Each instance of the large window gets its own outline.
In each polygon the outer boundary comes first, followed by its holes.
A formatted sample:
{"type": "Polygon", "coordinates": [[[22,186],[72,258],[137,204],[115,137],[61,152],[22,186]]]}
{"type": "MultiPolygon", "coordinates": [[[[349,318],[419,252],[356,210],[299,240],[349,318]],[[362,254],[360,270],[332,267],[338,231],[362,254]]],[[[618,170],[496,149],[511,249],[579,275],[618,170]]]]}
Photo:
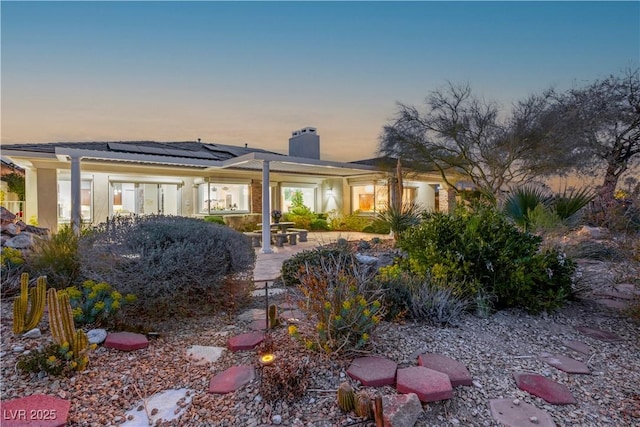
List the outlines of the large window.
{"type": "Polygon", "coordinates": [[[112,206],[114,214],[140,214],[138,215],[153,214],[180,215],[180,208],[179,185],[175,184],[143,183],[127,182],[112,182],[112,206]]]}
{"type": "Polygon", "coordinates": [[[313,212],[315,212],[316,203],[315,188],[311,188],[287,186],[282,186],[282,207],[284,212],[291,211],[292,203],[296,198],[301,199],[303,204],[307,207],[313,212]]]}
{"type": "Polygon", "coordinates": [[[388,204],[388,189],[386,185],[369,184],[367,185],[356,185],[352,186],[352,211],[369,212],[378,212],[386,209],[388,204]]]}
{"type": "Polygon", "coordinates": [[[198,208],[198,212],[202,214],[241,212],[249,212],[249,185],[245,184],[230,184],[222,183],[206,182],[198,185],[198,197],[199,203],[198,208]]]}
{"type": "MultiPolygon", "coordinates": [[[[69,177],[59,176],[58,181],[57,190],[58,194],[57,198],[58,202],[58,223],[69,223],[71,219],[71,182],[69,177]]],[[[91,222],[92,218],[92,180],[88,179],[81,179],[81,219],[84,222],[91,222]]]]}

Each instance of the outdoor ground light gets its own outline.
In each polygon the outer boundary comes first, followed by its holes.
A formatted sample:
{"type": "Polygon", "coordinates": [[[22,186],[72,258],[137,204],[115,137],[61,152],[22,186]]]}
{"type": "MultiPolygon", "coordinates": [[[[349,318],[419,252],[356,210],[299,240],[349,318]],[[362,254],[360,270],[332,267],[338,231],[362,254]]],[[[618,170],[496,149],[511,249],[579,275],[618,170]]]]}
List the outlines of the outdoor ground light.
{"type": "Polygon", "coordinates": [[[276,358],[274,354],[270,353],[265,353],[259,357],[259,362],[262,366],[266,366],[270,365],[274,363],[276,358]]]}

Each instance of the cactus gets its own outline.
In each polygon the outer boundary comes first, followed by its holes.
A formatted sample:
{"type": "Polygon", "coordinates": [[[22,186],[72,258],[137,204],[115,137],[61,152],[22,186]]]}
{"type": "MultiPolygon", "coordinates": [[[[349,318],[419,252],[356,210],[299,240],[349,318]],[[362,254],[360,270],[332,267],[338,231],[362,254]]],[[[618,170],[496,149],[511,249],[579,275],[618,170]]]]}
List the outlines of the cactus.
{"type": "Polygon", "coordinates": [[[88,366],[88,357],[87,353],[90,348],[86,334],[81,330],[76,331],[68,295],[64,293],[59,293],[53,288],[47,292],[47,300],[49,307],[49,319],[51,332],[55,343],[61,346],[68,345],[72,352],[73,358],[76,363],[75,370],[82,371],[88,366]]]}
{"type": "Polygon", "coordinates": [[[368,419],[372,419],[373,417],[372,402],[371,398],[367,392],[361,389],[359,392],[355,394],[354,402],[355,410],[356,415],[368,419]]]}
{"type": "Polygon", "coordinates": [[[337,391],[338,405],[343,411],[348,412],[354,409],[354,390],[348,382],[342,382],[337,391]]]}
{"type": "Polygon", "coordinates": [[[38,325],[43,316],[45,304],[46,284],[46,277],[42,276],[38,278],[36,287],[28,289],[29,276],[27,272],[21,275],[21,294],[15,299],[13,309],[13,331],[16,335],[34,328],[38,325]]]}
{"type": "Polygon", "coordinates": [[[271,306],[270,304],[268,311],[269,325],[269,329],[272,329],[278,326],[279,326],[280,322],[278,316],[277,306],[273,304],[271,306]]]}

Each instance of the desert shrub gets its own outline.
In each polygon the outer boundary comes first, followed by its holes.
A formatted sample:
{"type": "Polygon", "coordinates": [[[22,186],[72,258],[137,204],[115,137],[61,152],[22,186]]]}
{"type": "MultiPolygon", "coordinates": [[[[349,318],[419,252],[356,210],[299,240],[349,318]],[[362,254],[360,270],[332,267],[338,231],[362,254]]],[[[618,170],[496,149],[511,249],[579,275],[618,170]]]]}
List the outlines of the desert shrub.
{"type": "Polygon", "coordinates": [[[552,201],[553,212],[563,221],[563,223],[571,227],[576,226],[581,219],[580,214],[585,206],[586,206],[594,199],[595,195],[594,191],[591,189],[586,187],[579,189],[574,188],[568,189],[566,188],[560,193],[555,194],[552,201]]]}
{"type": "Polygon", "coordinates": [[[317,218],[317,219],[312,220],[310,224],[310,230],[317,231],[326,231],[330,230],[329,224],[328,223],[326,219],[317,218]]]}
{"type": "Polygon", "coordinates": [[[249,272],[255,263],[255,253],[245,236],[228,227],[192,218],[150,215],[152,216],[118,217],[108,223],[102,224],[93,232],[80,241],[83,276],[89,280],[111,283],[121,294],[132,293],[138,297],[136,308],[161,317],[189,313],[191,309],[207,307],[211,309],[220,306],[229,295],[221,292],[226,280],[237,274],[249,272]]]}
{"type": "Polygon", "coordinates": [[[528,224],[527,228],[530,232],[546,234],[553,233],[561,233],[565,231],[562,220],[557,214],[541,204],[540,204],[533,209],[529,211],[527,217],[528,224]]]}
{"type": "Polygon", "coordinates": [[[119,311],[124,304],[133,303],[136,299],[135,295],[129,294],[123,297],[121,293],[113,289],[108,283],[104,282],[97,283],[91,280],[86,280],[80,288],[74,286],[68,287],[62,291],[68,295],[72,309],[73,317],[75,322],[80,325],[94,324],[99,325],[105,325],[111,323],[119,311]]]}
{"type": "Polygon", "coordinates": [[[349,264],[355,264],[356,260],[350,251],[347,245],[337,245],[334,247],[329,247],[325,246],[303,251],[294,255],[283,262],[281,272],[281,276],[283,283],[287,286],[295,286],[300,284],[299,275],[304,272],[306,268],[321,265],[322,259],[330,257],[344,257],[349,260],[349,264]]]}
{"type": "Polygon", "coordinates": [[[310,229],[313,221],[317,219],[316,215],[307,207],[303,205],[299,205],[294,207],[288,212],[284,214],[285,221],[291,221],[295,223],[295,227],[300,228],[306,229],[310,229]]]}
{"type": "Polygon", "coordinates": [[[495,295],[495,308],[520,307],[533,313],[558,308],[571,292],[571,278],[575,269],[574,263],[556,249],[540,251],[541,237],[520,231],[506,219],[504,215],[489,206],[476,205],[473,209],[460,208],[452,215],[441,213],[428,213],[420,226],[406,230],[398,246],[408,254],[408,259],[401,263],[402,269],[424,277],[428,275],[438,283],[447,283],[452,289],[454,295],[462,299],[473,298],[481,291],[489,295],[495,295]]]}
{"type": "Polygon", "coordinates": [[[346,214],[334,211],[329,214],[329,225],[332,230],[337,231],[356,231],[360,232],[363,231],[365,227],[372,224],[374,218],[369,216],[363,216],[359,210],[351,214],[346,214]]]}
{"type": "Polygon", "coordinates": [[[585,215],[585,222],[591,226],[605,227],[614,232],[629,232],[634,233],[640,231],[640,201],[637,197],[626,199],[616,199],[607,201],[597,200],[589,206],[585,215]]]}
{"type": "Polygon", "coordinates": [[[366,233],[385,234],[389,234],[391,231],[391,227],[387,222],[377,219],[376,219],[362,229],[362,231],[366,233]]]}
{"type": "MultiPolygon", "coordinates": [[[[48,285],[57,289],[62,289],[77,283],[80,279],[80,263],[78,249],[78,244],[79,238],[70,225],[62,225],[57,232],[47,236],[42,236],[34,241],[34,247],[32,253],[26,258],[26,269],[34,276],[47,276],[48,285]]],[[[83,230],[82,234],[86,234],[88,230],[83,230]]]]}
{"type": "Polygon", "coordinates": [[[288,402],[292,402],[304,395],[308,386],[310,376],[308,359],[298,357],[294,354],[290,353],[286,354],[279,353],[277,363],[262,369],[262,376],[259,387],[260,395],[269,402],[282,400],[288,402]]]}
{"type": "Polygon", "coordinates": [[[315,323],[315,331],[299,331],[295,325],[290,326],[289,333],[304,342],[307,349],[323,351],[329,354],[348,354],[369,346],[371,334],[385,313],[380,301],[382,293],[374,279],[375,271],[361,264],[353,263],[351,257],[344,255],[323,257],[319,266],[308,266],[299,276],[300,285],[298,289],[304,297],[299,303],[300,309],[309,312],[315,323]]]}
{"type": "Polygon", "coordinates": [[[22,253],[20,250],[8,247],[4,247],[0,253],[0,298],[6,298],[15,295],[20,291],[20,277],[24,270],[24,263],[25,261],[22,253]]]}
{"type": "Polygon", "coordinates": [[[405,317],[420,321],[426,321],[438,325],[445,325],[456,324],[458,319],[471,305],[468,299],[460,298],[453,294],[453,287],[441,283],[437,283],[428,275],[424,277],[415,276],[401,270],[396,266],[382,268],[376,279],[384,292],[384,305],[388,320],[394,320],[405,317]]]}
{"type": "Polygon", "coordinates": [[[222,225],[226,225],[226,224],[223,217],[221,216],[217,216],[209,215],[211,216],[206,216],[204,217],[204,221],[212,223],[214,223],[222,225]]]}

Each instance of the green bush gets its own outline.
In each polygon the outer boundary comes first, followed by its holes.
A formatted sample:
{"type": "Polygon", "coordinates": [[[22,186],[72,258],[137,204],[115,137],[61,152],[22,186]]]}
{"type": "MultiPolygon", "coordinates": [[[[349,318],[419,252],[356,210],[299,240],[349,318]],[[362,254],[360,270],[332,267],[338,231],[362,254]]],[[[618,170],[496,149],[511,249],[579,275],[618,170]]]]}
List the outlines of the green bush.
{"type": "MultiPolygon", "coordinates": [[[[26,258],[26,269],[30,272],[32,276],[47,276],[48,285],[57,289],[62,289],[78,282],[80,277],[80,264],[78,250],[78,244],[79,238],[75,233],[70,225],[62,225],[58,231],[49,236],[44,236],[35,240],[33,252],[26,258]]],[[[83,230],[83,234],[87,234],[87,230],[83,230]]]]}
{"type": "Polygon", "coordinates": [[[137,298],[132,294],[128,294],[123,298],[122,294],[111,287],[108,283],[104,282],[97,283],[89,279],[83,283],[81,288],[71,286],[58,293],[64,292],[68,295],[73,312],[73,317],[75,322],[80,325],[85,325],[89,324],[102,325],[107,324],[112,321],[123,305],[134,302],[137,298]]]}
{"type": "Polygon", "coordinates": [[[255,252],[244,235],[228,227],[192,218],[156,215],[131,217],[119,217],[107,224],[102,224],[93,232],[80,241],[83,278],[90,280],[109,283],[122,294],[132,293],[139,297],[135,308],[160,317],[169,317],[175,315],[187,315],[205,308],[212,310],[228,303],[229,294],[223,290],[225,283],[235,275],[250,273],[255,263],[255,252]]]}
{"type": "Polygon", "coordinates": [[[383,234],[389,234],[391,231],[391,227],[387,222],[380,220],[374,220],[371,224],[364,227],[362,231],[366,233],[383,234]]]}
{"type": "Polygon", "coordinates": [[[575,267],[572,261],[556,250],[539,251],[542,239],[537,236],[521,232],[507,220],[505,216],[491,207],[477,205],[472,209],[459,208],[453,215],[441,213],[427,213],[421,225],[406,231],[398,246],[408,254],[408,259],[401,262],[400,268],[423,277],[430,276],[437,283],[447,284],[455,296],[462,299],[473,298],[481,292],[495,297],[495,308],[520,307],[534,313],[544,310],[551,310],[560,307],[571,291],[571,280],[575,267]]]}
{"type": "Polygon", "coordinates": [[[205,216],[204,219],[204,221],[212,223],[216,223],[222,225],[226,225],[224,218],[221,216],[205,216]]]}
{"type": "Polygon", "coordinates": [[[330,215],[329,224],[330,228],[335,231],[356,231],[360,232],[364,230],[364,228],[372,224],[374,218],[370,216],[363,216],[360,211],[356,211],[352,214],[347,215],[333,211],[330,215]]]}
{"type": "Polygon", "coordinates": [[[281,276],[283,283],[287,286],[295,286],[300,284],[299,275],[304,273],[307,268],[320,266],[324,258],[337,257],[344,257],[349,260],[349,265],[354,265],[356,262],[355,258],[346,245],[338,245],[335,247],[320,247],[300,252],[285,260],[282,265],[281,272],[281,276]]]}
{"type": "Polygon", "coordinates": [[[318,218],[313,220],[312,219],[310,226],[310,230],[315,231],[329,231],[330,229],[328,222],[324,219],[318,218]]]}

